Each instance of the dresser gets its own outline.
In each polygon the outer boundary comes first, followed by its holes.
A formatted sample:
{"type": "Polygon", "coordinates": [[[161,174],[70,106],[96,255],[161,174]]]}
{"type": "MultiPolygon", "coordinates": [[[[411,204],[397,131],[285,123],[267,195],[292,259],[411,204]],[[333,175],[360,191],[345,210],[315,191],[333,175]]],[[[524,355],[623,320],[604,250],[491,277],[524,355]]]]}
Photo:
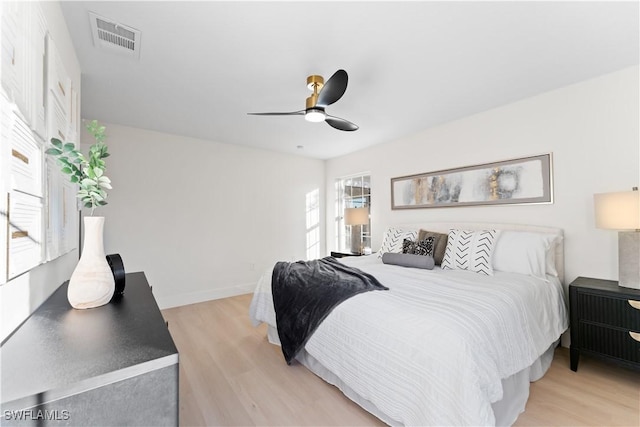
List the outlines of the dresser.
{"type": "Polygon", "coordinates": [[[124,297],[103,306],[86,310],[74,310],[69,304],[66,297],[68,282],[61,286],[10,336],[2,343],[1,390],[2,425],[53,425],[57,426],[72,425],[135,425],[178,426],[178,352],[155,300],[144,273],[127,273],[124,297]]]}
{"type": "Polygon", "coordinates": [[[593,356],[630,368],[640,370],[640,290],[631,289],[618,286],[618,282],[614,281],[582,277],[578,277],[569,286],[571,330],[570,363],[572,371],[577,371],[580,354],[584,353],[593,356]]]}

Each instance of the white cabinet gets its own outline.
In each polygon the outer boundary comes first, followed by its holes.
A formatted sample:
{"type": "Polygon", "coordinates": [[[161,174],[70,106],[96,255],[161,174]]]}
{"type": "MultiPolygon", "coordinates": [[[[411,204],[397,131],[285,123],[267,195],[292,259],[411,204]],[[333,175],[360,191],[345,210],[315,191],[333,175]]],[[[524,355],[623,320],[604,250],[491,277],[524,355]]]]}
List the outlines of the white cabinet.
{"type": "Polygon", "coordinates": [[[76,185],[70,182],[67,175],[61,173],[53,158],[50,157],[46,159],[47,169],[47,199],[46,219],[46,253],[45,257],[47,261],[54,259],[68,252],[76,247],[77,239],[77,235],[78,219],[77,215],[78,207],[76,195],[77,191],[76,185]]]}
{"type": "Polygon", "coordinates": [[[9,138],[10,152],[10,164],[11,190],[18,191],[40,197],[42,196],[42,142],[30,128],[29,126],[21,117],[14,113],[11,122],[9,138]]]}
{"type": "Polygon", "coordinates": [[[2,49],[1,60],[2,74],[1,78],[2,86],[10,101],[17,106],[19,112],[30,126],[42,139],[45,135],[45,94],[44,89],[45,81],[45,53],[46,25],[41,8],[36,2],[17,2],[3,2],[2,7],[1,29],[2,49]]]}
{"type": "Polygon", "coordinates": [[[0,1],[0,285],[47,260],[51,260],[77,247],[78,206],[75,195],[77,189],[60,170],[54,159],[44,155],[50,138],[55,137],[65,141],[75,141],[79,120],[79,95],[49,32],[40,2],[0,1]]]}
{"type": "MultiPolygon", "coordinates": [[[[9,142],[10,126],[13,114],[10,103],[3,88],[0,91],[0,212],[5,213],[0,215],[0,284],[4,283],[7,279],[8,226],[9,222],[6,214],[8,211],[8,203],[10,188],[9,176],[10,164],[10,146],[9,142]]],[[[2,5],[0,2],[0,9],[2,5]]]]}
{"type": "Polygon", "coordinates": [[[8,244],[8,278],[10,279],[32,268],[41,263],[42,259],[43,244],[42,233],[42,199],[37,197],[14,191],[10,193],[8,216],[9,221],[8,244]]]}
{"type": "Polygon", "coordinates": [[[69,99],[68,122],[68,141],[76,143],[78,147],[80,143],[79,136],[77,131],[80,121],[80,100],[79,93],[76,89],[72,83],[71,88],[71,93],[69,99]]]}
{"type": "Polygon", "coordinates": [[[29,124],[25,121],[15,103],[11,103],[4,92],[0,98],[0,118],[2,122],[0,128],[0,136],[2,140],[0,155],[0,168],[2,197],[0,203],[1,212],[3,212],[0,236],[2,240],[2,268],[0,268],[0,284],[42,263],[43,246],[42,217],[43,210],[42,142],[30,128],[29,124]]]}
{"type": "Polygon", "coordinates": [[[42,139],[46,138],[46,96],[45,87],[46,49],[47,31],[45,18],[40,7],[34,7],[38,4],[32,3],[34,6],[31,14],[32,26],[30,41],[30,51],[33,65],[31,68],[33,72],[31,78],[32,89],[31,102],[31,127],[42,139]]]}
{"type": "MultiPolygon", "coordinates": [[[[54,158],[48,157],[45,163],[45,168],[47,181],[46,196],[46,223],[47,227],[46,238],[46,260],[52,260],[76,247],[77,239],[77,200],[75,196],[77,192],[77,186],[69,181],[69,177],[60,172],[60,168],[54,158]]],[[[76,138],[79,112],[78,107],[78,94],[72,84],[53,40],[48,36],[46,44],[47,67],[48,73],[46,89],[47,107],[47,147],[49,139],[56,138],[64,142],[73,142],[80,145],[76,138]]]]}
{"type": "Polygon", "coordinates": [[[7,280],[38,265],[42,262],[44,240],[42,230],[43,204],[43,179],[42,175],[43,165],[42,158],[43,144],[15,108],[2,118],[8,121],[8,162],[9,186],[6,190],[8,195],[8,206],[6,218],[8,230],[7,237],[7,280]]]}
{"type": "Polygon", "coordinates": [[[53,138],[57,138],[63,141],[75,142],[71,138],[76,136],[77,119],[73,118],[72,113],[77,114],[77,101],[75,98],[75,91],[72,87],[71,82],[67,74],[62,60],[58,53],[54,41],[49,37],[46,44],[47,68],[48,71],[47,76],[47,141],[53,138]]]}
{"type": "Polygon", "coordinates": [[[2,57],[0,66],[2,70],[1,78],[2,86],[10,101],[15,102],[19,107],[23,102],[24,94],[22,93],[24,89],[24,70],[26,67],[26,60],[24,42],[22,35],[24,31],[21,27],[21,18],[25,4],[21,2],[0,2],[2,17],[0,38],[2,46],[2,57]]]}
{"type": "Polygon", "coordinates": [[[64,142],[68,141],[68,120],[66,112],[63,106],[55,96],[48,96],[47,105],[48,105],[47,136],[47,142],[52,138],[57,138],[64,142]]]}
{"type": "Polygon", "coordinates": [[[70,105],[71,89],[71,82],[66,70],[63,62],[56,48],[55,43],[49,36],[47,39],[47,58],[48,62],[47,67],[47,96],[51,95],[59,102],[66,117],[70,105]]]}

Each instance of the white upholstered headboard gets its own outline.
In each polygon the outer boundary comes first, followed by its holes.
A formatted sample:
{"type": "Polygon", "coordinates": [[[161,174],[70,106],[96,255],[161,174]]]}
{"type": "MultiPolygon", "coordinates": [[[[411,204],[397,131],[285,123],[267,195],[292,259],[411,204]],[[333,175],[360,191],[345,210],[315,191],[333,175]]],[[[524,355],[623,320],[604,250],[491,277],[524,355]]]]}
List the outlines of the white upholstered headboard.
{"type": "Polygon", "coordinates": [[[560,236],[557,242],[555,250],[555,264],[559,279],[564,285],[564,237],[563,230],[559,228],[540,226],[516,224],[496,223],[468,222],[425,222],[427,223],[409,224],[400,224],[395,227],[408,230],[416,230],[423,229],[443,233],[447,233],[451,229],[481,230],[494,229],[502,230],[525,231],[553,234],[560,236]]]}

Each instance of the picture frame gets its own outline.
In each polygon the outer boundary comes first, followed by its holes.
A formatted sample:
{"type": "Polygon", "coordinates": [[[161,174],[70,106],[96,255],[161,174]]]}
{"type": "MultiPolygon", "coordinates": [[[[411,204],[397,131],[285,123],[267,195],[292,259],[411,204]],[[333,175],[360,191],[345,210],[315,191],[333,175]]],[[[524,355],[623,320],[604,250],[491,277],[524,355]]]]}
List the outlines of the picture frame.
{"type": "Polygon", "coordinates": [[[520,204],[553,204],[552,153],[538,155],[418,174],[404,176],[391,179],[391,205],[392,210],[424,208],[493,205],[520,204]]]}

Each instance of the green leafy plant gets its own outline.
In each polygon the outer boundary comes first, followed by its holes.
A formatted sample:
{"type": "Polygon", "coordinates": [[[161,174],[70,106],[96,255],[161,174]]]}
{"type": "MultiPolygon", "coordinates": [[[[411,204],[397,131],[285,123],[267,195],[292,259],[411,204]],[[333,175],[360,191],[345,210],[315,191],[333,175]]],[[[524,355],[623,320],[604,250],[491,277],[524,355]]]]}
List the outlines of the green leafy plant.
{"type": "Polygon", "coordinates": [[[70,181],[79,185],[77,197],[81,199],[85,207],[91,209],[91,216],[97,207],[106,205],[107,189],[112,189],[110,179],[104,175],[106,168],[104,158],[109,156],[107,146],[104,142],[105,136],[105,127],[101,125],[94,119],[85,128],[92,134],[96,141],[89,149],[88,158],[83,155],[71,142],[64,143],[56,138],[51,138],[51,147],[44,152],[49,155],[56,156],[62,172],[70,176],[70,181]]]}

